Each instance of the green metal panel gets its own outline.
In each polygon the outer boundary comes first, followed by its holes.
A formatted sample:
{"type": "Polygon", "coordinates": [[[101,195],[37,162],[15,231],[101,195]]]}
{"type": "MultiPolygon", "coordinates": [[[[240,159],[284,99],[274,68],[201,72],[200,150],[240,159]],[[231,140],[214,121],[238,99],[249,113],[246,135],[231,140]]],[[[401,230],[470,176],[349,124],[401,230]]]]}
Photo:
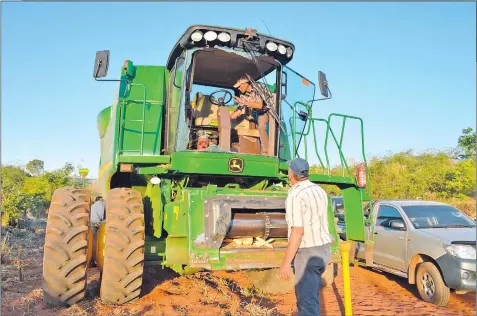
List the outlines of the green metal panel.
{"type": "Polygon", "coordinates": [[[100,138],[103,138],[105,134],[111,119],[111,106],[104,108],[98,115],[97,118],[97,123],[98,133],[100,138]]]}
{"type": "Polygon", "coordinates": [[[130,154],[122,154],[119,158],[119,162],[126,163],[148,164],[166,164],[170,163],[170,161],[171,157],[167,155],[153,155],[145,156],[130,154]]]}
{"type": "Polygon", "coordinates": [[[187,230],[187,208],[181,207],[182,201],[177,202],[173,202],[165,205],[164,212],[164,228],[167,232],[169,237],[184,237],[188,235],[187,230]]]}
{"type": "MultiPolygon", "coordinates": [[[[191,223],[189,232],[190,234],[190,240],[193,240],[202,233],[204,232],[204,199],[211,196],[210,187],[208,193],[207,190],[195,190],[187,189],[188,204],[187,206],[190,222],[191,223]]],[[[213,194],[211,195],[215,195],[215,191],[213,194]]]]}
{"type": "MultiPolygon", "coordinates": [[[[114,103],[110,108],[110,115],[111,119],[109,120],[107,125],[106,130],[103,136],[100,140],[100,154],[101,152],[98,176],[98,187],[102,195],[106,196],[108,189],[109,191],[110,179],[113,174],[117,169],[117,160],[115,160],[116,154],[116,143],[117,137],[118,119],[118,104],[114,103]]],[[[104,113],[105,109],[101,112],[104,113]]]]}
{"type": "Polygon", "coordinates": [[[159,155],[161,150],[162,117],[165,95],[165,67],[157,66],[136,66],[135,75],[131,85],[124,89],[124,103],[121,108],[121,137],[119,141],[121,153],[133,152],[138,153],[146,154],[153,155],[159,155]]]}
{"type": "Polygon", "coordinates": [[[150,182],[148,182],[146,190],[144,196],[144,205],[146,217],[146,232],[151,235],[157,238],[160,238],[162,234],[163,216],[163,205],[161,191],[161,185],[157,184],[155,185],[150,182]]]}
{"type": "Polygon", "coordinates": [[[227,175],[234,174],[238,176],[274,177],[276,177],[278,172],[278,161],[276,158],[263,156],[226,153],[215,153],[191,151],[189,152],[174,152],[172,155],[172,170],[182,173],[197,174],[208,174],[227,175]],[[228,166],[229,160],[232,158],[242,158],[244,161],[243,171],[239,173],[233,173],[229,171],[228,166]]]}
{"type": "Polygon", "coordinates": [[[189,261],[188,246],[188,242],[187,238],[167,237],[166,240],[166,260],[165,264],[172,267],[176,272],[181,273],[182,269],[181,265],[186,265],[189,261]]]}
{"type": "Polygon", "coordinates": [[[346,231],[346,238],[349,240],[364,242],[365,240],[365,235],[364,216],[363,205],[361,197],[361,191],[354,186],[342,186],[341,190],[343,194],[343,199],[345,219],[346,231]]]}

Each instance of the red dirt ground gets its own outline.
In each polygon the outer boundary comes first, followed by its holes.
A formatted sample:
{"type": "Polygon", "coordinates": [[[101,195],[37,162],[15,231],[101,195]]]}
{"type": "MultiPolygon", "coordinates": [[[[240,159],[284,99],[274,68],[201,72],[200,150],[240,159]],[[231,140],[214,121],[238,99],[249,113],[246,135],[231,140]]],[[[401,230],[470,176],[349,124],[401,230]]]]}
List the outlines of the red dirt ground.
{"type": "MultiPolygon", "coordinates": [[[[46,309],[43,304],[41,287],[43,231],[21,236],[21,241],[17,240],[12,241],[17,245],[28,239],[28,244],[24,245],[23,254],[28,260],[23,270],[23,281],[19,282],[18,269],[11,262],[2,266],[2,315],[36,315],[40,316],[101,315],[230,315],[297,315],[293,290],[284,294],[265,294],[257,292],[242,272],[226,273],[228,272],[202,273],[192,276],[180,277],[160,268],[147,268],[145,272],[143,291],[140,299],[133,303],[118,307],[103,305],[99,299],[99,272],[96,268],[89,270],[87,295],[84,301],[72,307],[60,309],[46,309]]],[[[351,285],[353,309],[353,315],[443,315],[476,315],[476,293],[461,295],[452,294],[447,307],[437,307],[420,300],[414,286],[407,284],[406,280],[387,274],[375,272],[361,267],[352,267],[351,272],[351,285]]],[[[340,273],[333,284],[321,292],[321,315],[344,315],[342,281],[340,273]]]]}
{"type": "MultiPolygon", "coordinates": [[[[174,277],[171,272],[165,277],[161,269],[148,269],[142,297],[134,303],[119,307],[105,306],[99,301],[99,272],[95,270],[90,271],[87,299],[76,306],[64,309],[48,310],[43,306],[41,288],[41,268],[30,270],[35,279],[19,284],[15,288],[19,293],[13,293],[12,289],[4,289],[4,296],[2,300],[2,315],[86,315],[90,314],[99,315],[296,315],[294,291],[285,294],[271,295],[255,293],[246,277],[241,272],[227,273],[223,272],[211,273],[202,273],[196,276],[182,277],[174,277]]],[[[448,307],[437,307],[419,300],[415,289],[399,278],[357,267],[351,269],[351,284],[353,308],[353,315],[360,315],[475,315],[475,293],[460,295],[452,294],[448,307]]],[[[341,275],[337,276],[333,285],[323,290],[321,294],[321,307],[322,315],[344,315],[343,296],[341,275]]]]}

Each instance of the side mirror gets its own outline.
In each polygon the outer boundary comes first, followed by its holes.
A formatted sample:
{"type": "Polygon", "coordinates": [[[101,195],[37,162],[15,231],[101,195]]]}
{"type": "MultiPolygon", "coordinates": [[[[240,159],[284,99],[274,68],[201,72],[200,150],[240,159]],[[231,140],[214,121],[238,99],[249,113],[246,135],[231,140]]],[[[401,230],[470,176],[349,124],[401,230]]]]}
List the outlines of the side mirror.
{"type": "Polygon", "coordinates": [[[109,61],[109,50],[105,50],[101,51],[97,51],[96,54],[93,76],[95,79],[100,78],[106,77],[108,71],[109,61]]]}
{"type": "Polygon", "coordinates": [[[318,73],[318,80],[321,94],[325,97],[328,98],[329,94],[328,87],[328,82],[327,82],[325,73],[324,73],[320,71],[318,73]]]}
{"type": "Polygon", "coordinates": [[[403,222],[401,221],[400,221],[394,220],[396,221],[391,221],[390,225],[392,229],[401,230],[405,230],[405,226],[403,222]]]}

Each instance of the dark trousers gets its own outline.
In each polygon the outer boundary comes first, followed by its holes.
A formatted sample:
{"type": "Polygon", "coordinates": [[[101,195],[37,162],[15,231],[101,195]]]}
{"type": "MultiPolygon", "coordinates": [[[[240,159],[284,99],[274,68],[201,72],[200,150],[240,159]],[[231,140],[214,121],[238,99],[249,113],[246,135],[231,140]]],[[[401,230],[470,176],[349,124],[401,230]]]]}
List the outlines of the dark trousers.
{"type": "Polygon", "coordinates": [[[266,155],[268,154],[269,144],[269,140],[266,129],[267,129],[267,124],[269,121],[269,115],[268,113],[264,113],[262,114],[258,114],[258,127],[261,146],[261,153],[262,155],[266,155]]]}
{"type": "Polygon", "coordinates": [[[295,287],[295,293],[297,301],[298,316],[315,316],[320,315],[320,311],[319,292],[321,288],[321,277],[327,266],[331,260],[331,249],[329,244],[320,246],[307,248],[299,248],[294,259],[295,287]]]}

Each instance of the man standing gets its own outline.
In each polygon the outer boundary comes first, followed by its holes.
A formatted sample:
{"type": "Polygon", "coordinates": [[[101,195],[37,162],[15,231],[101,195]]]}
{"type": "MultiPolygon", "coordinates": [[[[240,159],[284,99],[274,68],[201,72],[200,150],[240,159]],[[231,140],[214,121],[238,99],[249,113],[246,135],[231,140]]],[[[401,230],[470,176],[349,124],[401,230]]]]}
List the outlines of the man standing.
{"type": "Polygon", "coordinates": [[[293,261],[295,277],[295,292],[299,316],[318,316],[320,311],[320,304],[318,296],[321,286],[321,276],[331,259],[331,249],[330,245],[332,241],[328,228],[327,212],[328,206],[328,198],[326,192],[319,186],[308,180],[309,166],[306,160],[297,158],[288,162],[288,178],[292,186],[288,193],[286,204],[286,218],[288,226],[288,245],[285,256],[280,268],[280,277],[284,280],[289,279],[291,275],[291,265],[293,261]]]}
{"type": "MultiPolygon", "coordinates": [[[[267,155],[269,142],[268,136],[266,130],[266,125],[269,121],[269,115],[265,109],[264,102],[260,96],[260,92],[254,90],[248,78],[245,77],[238,80],[234,86],[234,88],[238,89],[240,93],[239,97],[234,96],[235,100],[240,104],[235,111],[231,115],[231,119],[236,119],[241,115],[245,114],[245,106],[253,110],[257,113],[258,117],[258,127],[260,139],[261,147],[261,151],[262,155],[267,155]]],[[[259,83],[257,83],[257,87],[264,89],[268,89],[259,83]]]]}
{"type": "Polygon", "coordinates": [[[94,203],[91,208],[90,223],[91,221],[93,231],[96,231],[99,226],[104,219],[105,207],[105,202],[102,198],[101,196],[97,196],[94,203]]]}

